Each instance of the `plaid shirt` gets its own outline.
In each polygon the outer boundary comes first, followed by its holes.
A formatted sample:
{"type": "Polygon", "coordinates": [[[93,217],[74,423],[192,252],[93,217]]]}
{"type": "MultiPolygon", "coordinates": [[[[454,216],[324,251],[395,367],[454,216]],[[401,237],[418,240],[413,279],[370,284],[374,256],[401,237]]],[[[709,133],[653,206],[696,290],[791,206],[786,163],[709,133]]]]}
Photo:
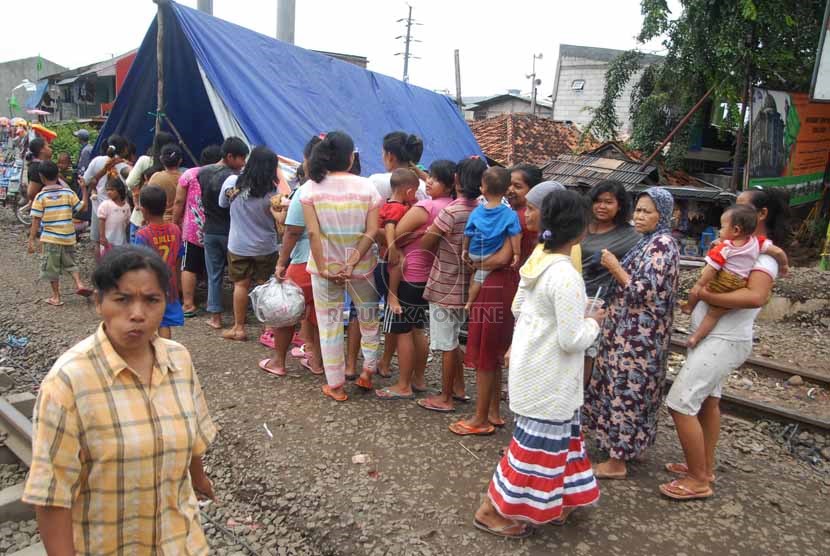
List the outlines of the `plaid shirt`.
{"type": "Polygon", "coordinates": [[[77,344],[58,359],[42,383],[34,414],[33,459],[22,500],[33,505],[72,508],[74,547],[79,554],[208,554],[208,546],[198,519],[199,513],[188,470],[192,456],[203,455],[216,432],[188,351],[178,343],[156,337],[153,343],[156,359],[150,387],[144,386],[113,348],[101,324],[96,333],[77,344]]]}

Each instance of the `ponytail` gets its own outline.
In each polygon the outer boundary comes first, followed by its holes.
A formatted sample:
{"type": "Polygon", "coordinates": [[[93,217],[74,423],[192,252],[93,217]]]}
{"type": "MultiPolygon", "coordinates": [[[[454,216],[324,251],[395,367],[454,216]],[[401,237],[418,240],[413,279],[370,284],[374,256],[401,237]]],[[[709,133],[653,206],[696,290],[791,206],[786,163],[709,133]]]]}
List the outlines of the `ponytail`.
{"type": "Polygon", "coordinates": [[[383,150],[388,153],[394,156],[401,165],[416,164],[420,161],[424,148],[422,139],[416,135],[412,134],[408,134],[402,131],[397,131],[387,134],[383,139],[383,150]]]}
{"type": "Polygon", "coordinates": [[[771,240],[777,245],[782,248],[788,245],[791,239],[789,191],[784,188],[763,188],[758,187],[747,190],[751,204],[758,210],[767,209],[767,215],[765,223],[771,240]]]}
{"type": "Polygon", "coordinates": [[[326,135],[312,150],[308,162],[308,176],[315,182],[319,183],[324,180],[329,172],[345,172],[350,170],[354,148],[354,143],[351,137],[344,132],[334,131],[326,135]]]}

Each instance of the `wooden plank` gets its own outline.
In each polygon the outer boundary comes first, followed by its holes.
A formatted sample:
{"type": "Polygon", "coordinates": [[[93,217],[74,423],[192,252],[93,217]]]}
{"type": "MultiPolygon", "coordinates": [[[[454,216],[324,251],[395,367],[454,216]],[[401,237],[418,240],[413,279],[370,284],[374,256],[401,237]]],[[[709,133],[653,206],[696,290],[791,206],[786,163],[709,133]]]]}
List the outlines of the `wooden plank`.
{"type": "Polygon", "coordinates": [[[0,399],[0,432],[7,433],[6,446],[27,466],[31,466],[32,455],[31,450],[33,431],[31,421],[13,406],[6,399],[0,399]]]}

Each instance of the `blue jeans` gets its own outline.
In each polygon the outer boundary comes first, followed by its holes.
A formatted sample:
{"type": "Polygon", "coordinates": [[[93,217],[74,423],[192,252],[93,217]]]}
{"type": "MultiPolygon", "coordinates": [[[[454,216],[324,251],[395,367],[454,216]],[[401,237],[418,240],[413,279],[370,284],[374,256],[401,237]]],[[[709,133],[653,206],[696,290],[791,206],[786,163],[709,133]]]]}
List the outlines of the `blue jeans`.
{"type": "Polygon", "coordinates": [[[228,236],[216,234],[204,234],[204,240],[205,262],[207,272],[208,290],[207,312],[212,313],[220,313],[223,311],[222,300],[222,284],[227,261],[227,252],[228,236]]]}

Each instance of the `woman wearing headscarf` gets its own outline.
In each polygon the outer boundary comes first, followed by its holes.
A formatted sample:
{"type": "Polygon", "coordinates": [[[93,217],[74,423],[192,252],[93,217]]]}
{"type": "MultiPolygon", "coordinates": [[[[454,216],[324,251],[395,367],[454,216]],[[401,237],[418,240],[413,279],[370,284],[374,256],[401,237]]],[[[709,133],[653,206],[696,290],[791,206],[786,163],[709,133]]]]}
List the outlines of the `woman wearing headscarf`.
{"type": "Polygon", "coordinates": [[[584,410],[587,425],[594,431],[601,448],[609,452],[609,459],[594,467],[597,478],[624,479],[627,471],[626,462],[635,458],[653,444],[656,436],[658,411],[661,406],[677,288],[679,268],[679,253],[670,228],[674,200],[670,193],[658,187],[651,187],[639,196],[634,213],[634,226],[643,237],[620,262],[609,250],[603,250],[601,261],[615,280],[593,373],[587,390],[584,410]]]}

